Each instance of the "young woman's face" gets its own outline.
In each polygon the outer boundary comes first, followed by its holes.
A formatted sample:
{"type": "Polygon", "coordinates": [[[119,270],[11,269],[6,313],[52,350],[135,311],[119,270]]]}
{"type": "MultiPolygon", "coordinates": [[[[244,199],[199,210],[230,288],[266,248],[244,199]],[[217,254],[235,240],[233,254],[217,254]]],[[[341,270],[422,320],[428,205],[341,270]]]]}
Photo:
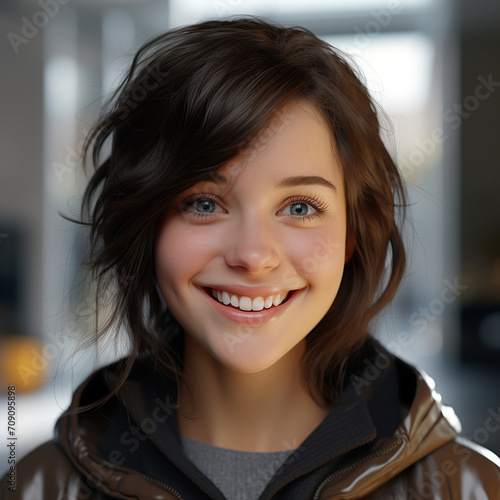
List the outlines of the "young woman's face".
{"type": "Polygon", "coordinates": [[[270,125],[259,134],[247,149],[222,168],[208,181],[194,186],[179,197],[173,210],[160,229],[155,250],[156,269],[159,286],[167,305],[190,337],[212,357],[231,369],[247,373],[260,371],[273,365],[302,342],[331,306],[339,289],[345,262],[346,232],[346,203],[340,166],[334,154],[329,130],[311,105],[297,102],[276,113],[270,125]]]}

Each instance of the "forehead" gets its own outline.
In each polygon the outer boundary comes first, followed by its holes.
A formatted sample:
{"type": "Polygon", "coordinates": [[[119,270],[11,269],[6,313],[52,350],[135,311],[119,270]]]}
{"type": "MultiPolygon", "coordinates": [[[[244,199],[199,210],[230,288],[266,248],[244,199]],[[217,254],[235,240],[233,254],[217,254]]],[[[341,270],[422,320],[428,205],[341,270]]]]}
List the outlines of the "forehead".
{"type": "Polygon", "coordinates": [[[304,101],[294,101],[274,112],[269,121],[252,140],[246,148],[228,162],[224,167],[210,175],[212,181],[220,185],[229,186],[242,176],[251,178],[254,183],[256,177],[264,178],[268,181],[273,178],[282,187],[292,187],[291,183],[282,181],[288,176],[315,177],[320,176],[328,181],[323,185],[340,183],[341,173],[339,158],[331,130],[314,106],[304,101]]]}

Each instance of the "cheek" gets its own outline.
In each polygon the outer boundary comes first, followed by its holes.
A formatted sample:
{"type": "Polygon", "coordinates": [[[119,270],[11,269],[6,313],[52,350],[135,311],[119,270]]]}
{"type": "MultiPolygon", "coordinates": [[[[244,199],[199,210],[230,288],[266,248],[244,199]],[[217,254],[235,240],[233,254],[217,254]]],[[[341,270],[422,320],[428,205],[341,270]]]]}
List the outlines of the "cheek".
{"type": "Polygon", "coordinates": [[[291,259],[294,270],[298,279],[306,280],[311,287],[319,287],[325,285],[331,288],[335,283],[339,284],[343,273],[345,257],[345,228],[339,228],[337,232],[325,227],[306,231],[294,238],[290,242],[291,254],[291,259]]]}
{"type": "Polygon", "coordinates": [[[168,283],[173,286],[180,281],[189,279],[202,269],[203,269],[207,262],[215,256],[219,250],[221,236],[209,226],[190,226],[174,219],[164,224],[159,233],[155,250],[156,271],[159,283],[168,283]]]}

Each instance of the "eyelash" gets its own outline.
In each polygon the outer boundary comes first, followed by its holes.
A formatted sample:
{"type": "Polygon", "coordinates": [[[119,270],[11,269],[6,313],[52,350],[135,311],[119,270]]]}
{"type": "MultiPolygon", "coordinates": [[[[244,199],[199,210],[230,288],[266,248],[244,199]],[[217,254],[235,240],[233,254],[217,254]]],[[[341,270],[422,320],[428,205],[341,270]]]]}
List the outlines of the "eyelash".
{"type": "Polygon", "coordinates": [[[220,204],[217,197],[214,195],[206,193],[197,193],[183,200],[179,207],[182,212],[188,212],[192,215],[198,218],[205,219],[213,217],[215,215],[212,213],[202,213],[191,210],[191,205],[195,202],[201,200],[209,200],[215,203],[220,206],[220,204]]]}
{"type": "MultiPolygon", "coordinates": [[[[286,200],[286,205],[278,212],[282,212],[286,208],[291,205],[299,203],[303,203],[311,206],[315,211],[314,213],[303,216],[293,215],[287,215],[287,217],[304,222],[310,221],[324,214],[327,210],[328,206],[325,202],[314,196],[293,196],[286,200]]],[[[196,217],[202,219],[207,219],[216,216],[212,213],[202,213],[191,210],[191,205],[195,202],[201,200],[208,200],[212,201],[223,208],[217,197],[217,196],[207,193],[196,193],[182,201],[179,208],[182,212],[187,212],[196,217]]]]}

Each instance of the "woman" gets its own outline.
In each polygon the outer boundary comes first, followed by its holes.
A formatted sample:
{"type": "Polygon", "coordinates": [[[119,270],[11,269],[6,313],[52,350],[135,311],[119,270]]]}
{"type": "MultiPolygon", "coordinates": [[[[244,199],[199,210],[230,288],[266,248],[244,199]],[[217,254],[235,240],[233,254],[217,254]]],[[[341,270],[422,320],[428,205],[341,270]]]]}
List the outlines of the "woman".
{"type": "Polygon", "coordinates": [[[336,51],[303,28],[284,28],[255,18],[208,22],[172,30],[141,47],[126,78],[87,141],[96,169],[83,198],[91,229],[90,265],[98,284],[97,301],[113,292],[112,316],[99,334],[124,326],[132,343],[129,357],[94,374],[75,392],[71,407],[58,421],[55,439],[30,454],[17,468],[16,498],[266,499],[387,498],[499,498],[499,461],[492,454],[457,437],[459,425],[453,412],[441,405],[428,378],[386,351],[368,335],[369,322],[392,298],[404,273],[405,255],[397,221],[404,212],[404,188],[398,170],[384,146],[374,103],[355,72],[336,51]],[[110,156],[100,161],[106,141],[110,141],[110,156]]]}

